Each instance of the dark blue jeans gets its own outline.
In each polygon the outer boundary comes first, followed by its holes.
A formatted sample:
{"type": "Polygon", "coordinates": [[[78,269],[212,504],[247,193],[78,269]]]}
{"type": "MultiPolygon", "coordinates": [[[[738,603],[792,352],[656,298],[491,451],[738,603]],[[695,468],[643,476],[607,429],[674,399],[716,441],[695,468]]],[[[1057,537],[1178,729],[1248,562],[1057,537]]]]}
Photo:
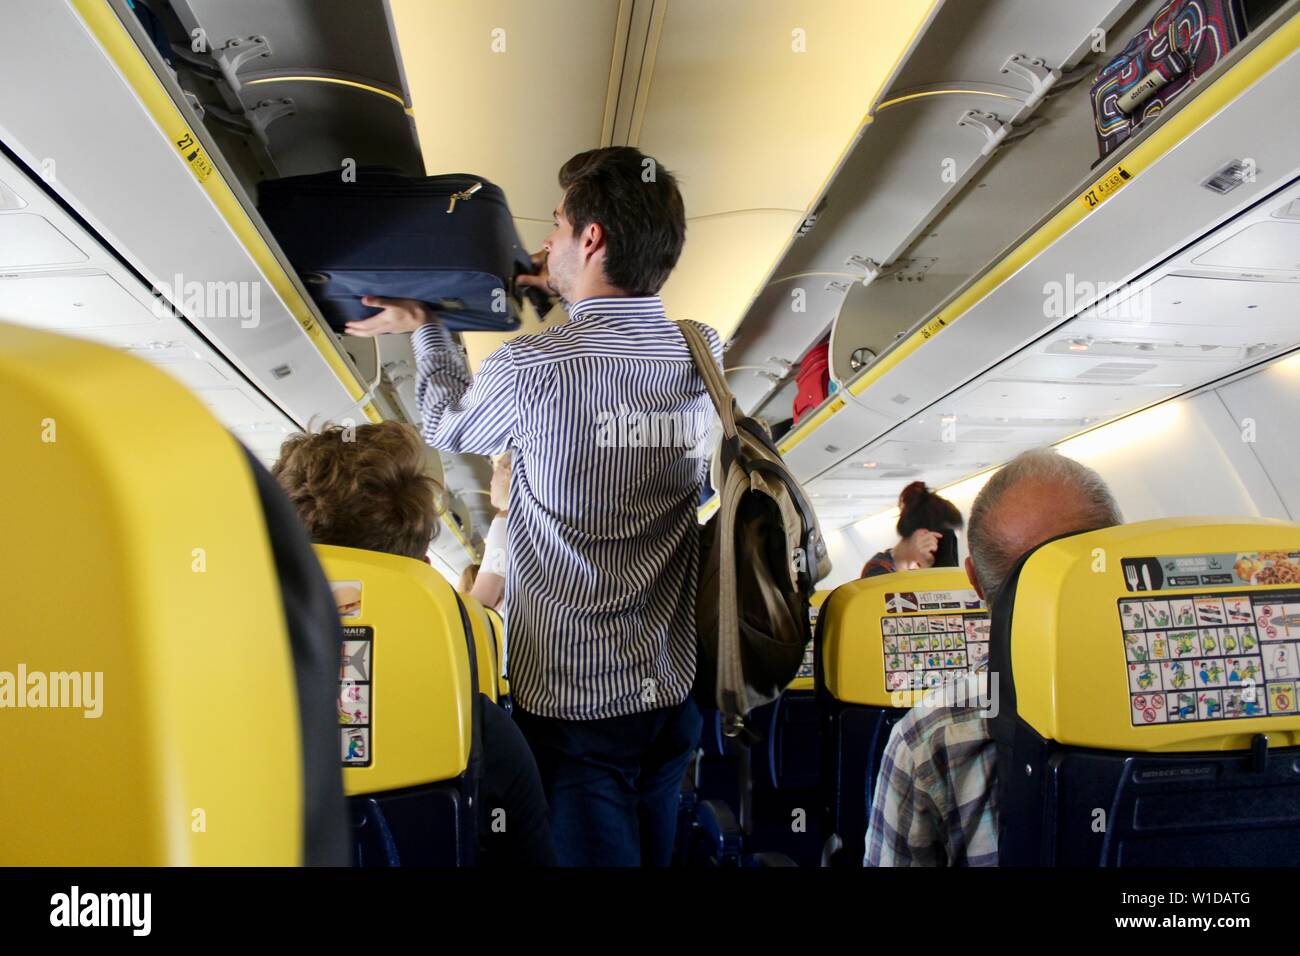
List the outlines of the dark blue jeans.
{"type": "Polygon", "coordinates": [[[690,696],[684,703],[643,713],[590,721],[561,720],[529,714],[516,707],[515,719],[536,757],[550,812],[551,833],[561,866],[669,866],[676,828],[679,793],[689,759],[698,744],[702,717],[690,696]]]}

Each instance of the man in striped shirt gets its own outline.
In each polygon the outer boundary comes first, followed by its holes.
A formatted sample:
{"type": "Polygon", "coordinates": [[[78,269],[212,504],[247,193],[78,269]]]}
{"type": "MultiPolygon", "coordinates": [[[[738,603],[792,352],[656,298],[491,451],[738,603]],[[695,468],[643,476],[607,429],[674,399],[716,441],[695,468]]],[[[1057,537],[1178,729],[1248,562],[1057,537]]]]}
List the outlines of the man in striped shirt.
{"type": "MultiPolygon", "coordinates": [[[[366,299],[385,311],[348,329],[358,334],[413,330],[424,440],[439,450],[487,455],[514,449],[508,520],[507,626],[516,717],[537,758],[550,805],[553,834],[561,862],[570,865],[667,865],[671,855],[680,783],[699,736],[700,716],[689,697],[695,671],[695,599],[698,564],[696,509],[707,460],[700,452],[715,416],[679,328],[667,318],[658,293],[677,261],[685,238],[684,206],[673,175],[634,148],[616,147],[577,154],[559,172],[564,195],[540,257],[541,275],[521,278],[558,294],[570,305],[568,324],[512,339],[484,360],[472,384],[453,340],[429,308],[411,300],[366,299]]],[[[718,335],[705,328],[717,359],[722,354],[718,335]]]]}
{"type": "MultiPolygon", "coordinates": [[[[894,726],[887,743],[873,797],[864,860],[866,866],[996,866],[998,861],[998,827],[996,750],[983,709],[976,707],[937,707],[917,704],[894,726]]],[[[1003,584],[1019,558],[1054,536],[1118,525],[1123,519],[1111,492],[1096,472],[1047,448],[1024,452],[998,471],[979,492],[970,512],[966,572],[972,584],[991,609],[1003,584]]]]}

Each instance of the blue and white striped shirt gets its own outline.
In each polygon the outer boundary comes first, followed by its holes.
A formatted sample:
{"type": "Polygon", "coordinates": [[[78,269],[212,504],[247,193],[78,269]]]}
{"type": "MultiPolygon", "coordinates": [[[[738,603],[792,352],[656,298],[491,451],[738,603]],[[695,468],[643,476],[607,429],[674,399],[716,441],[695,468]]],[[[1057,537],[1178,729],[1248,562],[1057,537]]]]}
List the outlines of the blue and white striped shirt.
{"type": "MultiPolygon", "coordinates": [[[[459,353],[441,323],[430,323],[413,334],[423,438],[432,447],[452,452],[492,454],[514,449],[508,523],[507,620],[512,695],[524,711],[546,717],[579,720],[615,717],[676,705],[688,697],[695,673],[695,599],[698,568],[697,510],[715,412],[677,325],[666,317],[660,298],[591,297],[572,305],[568,324],[510,340],[483,361],[472,385],[459,353]]],[[[716,331],[701,325],[719,362],[722,346],[716,331]]]]}

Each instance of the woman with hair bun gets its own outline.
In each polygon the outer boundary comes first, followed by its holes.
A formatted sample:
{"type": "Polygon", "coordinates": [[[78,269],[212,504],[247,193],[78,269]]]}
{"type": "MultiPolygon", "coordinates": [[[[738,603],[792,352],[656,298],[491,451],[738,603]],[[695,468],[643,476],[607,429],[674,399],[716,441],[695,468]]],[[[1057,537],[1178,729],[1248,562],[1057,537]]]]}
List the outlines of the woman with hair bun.
{"type": "Polygon", "coordinates": [[[893,548],[877,553],[864,565],[861,578],[919,568],[954,567],[958,565],[955,532],[964,525],[961,513],[951,502],[932,491],[920,480],[905,486],[899,497],[900,516],[896,528],[901,540],[893,548]]]}

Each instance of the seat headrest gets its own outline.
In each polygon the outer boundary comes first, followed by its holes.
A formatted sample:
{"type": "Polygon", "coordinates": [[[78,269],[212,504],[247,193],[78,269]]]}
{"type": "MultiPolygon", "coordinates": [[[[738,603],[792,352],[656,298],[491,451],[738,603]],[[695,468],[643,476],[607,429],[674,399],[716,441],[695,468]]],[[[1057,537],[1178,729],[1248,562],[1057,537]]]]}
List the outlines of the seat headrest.
{"type": "Polygon", "coordinates": [[[850,582],[834,590],[820,608],[819,631],[821,636],[819,678],[828,693],[841,702],[880,707],[909,707],[930,693],[956,692],[960,698],[968,690],[978,697],[978,685],[967,678],[986,670],[988,643],[988,616],[981,600],[960,568],[934,568],[873,576],[850,582]]]}
{"type": "Polygon", "coordinates": [[[315,548],[334,592],[345,636],[339,674],[340,753],[346,794],[377,793],[456,778],[468,768],[472,743],[474,685],[464,619],[454,588],[428,565],[415,559],[356,549],[319,545],[315,548]]]}
{"type": "Polygon", "coordinates": [[[1043,739],[1074,746],[1138,752],[1248,749],[1255,734],[1268,734],[1271,747],[1300,743],[1296,701],[1300,644],[1300,524],[1263,519],[1183,518],[1141,522],[1057,538],[1025,556],[1010,576],[994,609],[992,669],[1003,689],[994,733],[1003,741],[1017,720],[1043,739]]]}
{"type": "Polygon", "coordinates": [[[0,574],[9,596],[0,635],[0,720],[4,721],[8,769],[0,778],[0,862],[10,865],[298,864],[302,853],[302,776],[296,689],[277,578],[258,492],[243,450],[193,395],[162,371],[111,348],[0,323],[0,401],[6,424],[5,468],[0,469],[0,499],[7,544],[0,552],[0,574]]]}

